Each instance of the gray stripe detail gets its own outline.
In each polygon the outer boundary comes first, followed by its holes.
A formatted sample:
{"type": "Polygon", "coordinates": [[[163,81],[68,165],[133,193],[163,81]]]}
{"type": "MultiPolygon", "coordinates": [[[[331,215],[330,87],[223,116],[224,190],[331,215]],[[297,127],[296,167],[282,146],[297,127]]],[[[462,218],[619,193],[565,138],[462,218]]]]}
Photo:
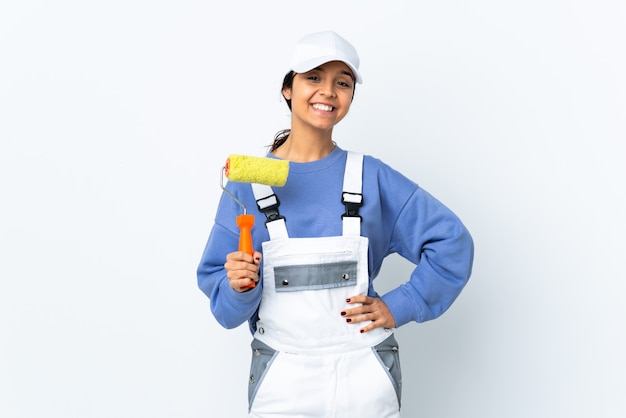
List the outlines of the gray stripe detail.
{"type": "Polygon", "coordinates": [[[402,376],[399,353],[399,347],[394,335],[392,334],[382,342],[372,348],[373,353],[382,365],[392,384],[396,393],[398,403],[399,407],[401,405],[402,383],[402,376]]]}
{"type": "Polygon", "coordinates": [[[248,412],[250,412],[253,402],[260,387],[262,382],[269,371],[271,365],[279,353],[279,352],[255,338],[254,338],[251,344],[252,352],[252,357],[250,371],[248,393],[248,412]]]}
{"type": "Polygon", "coordinates": [[[274,272],[275,288],[277,292],[314,290],[353,286],[357,283],[357,261],[346,261],[342,262],[319,264],[314,264],[283,266],[278,266],[274,267],[274,272]]]}

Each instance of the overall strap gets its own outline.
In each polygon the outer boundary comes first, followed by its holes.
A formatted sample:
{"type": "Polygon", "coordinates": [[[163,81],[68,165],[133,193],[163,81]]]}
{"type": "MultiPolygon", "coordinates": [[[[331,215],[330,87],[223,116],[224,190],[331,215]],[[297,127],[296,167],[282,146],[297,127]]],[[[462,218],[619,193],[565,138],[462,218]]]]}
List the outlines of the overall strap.
{"type": "Polygon", "coordinates": [[[272,188],[270,186],[253,183],[251,184],[257,204],[259,210],[265,214],[266,218],[265,224],[268,230],[270,239],[284,238],[288,238],[288,235],[285,223],[285,218],[279,214],[278,208],[280,203],[272,188]]]}
{"type": "MultiPolygon", "coordinates": [[[[359,209],[363,205],[362,180],[363,154],[354,152],[348,151],[344,176],[343,190],[341,200],[347,210],[342,214],[343,236],[360,236],[362,219],[359,213],[359,209]]],[[[270,239],[288,238],[288,235],[284,217],[280,215],[278,209],[280,202],[278,198],[271,187],[266,185],[253,183],[251,184],[257,204],[259,210],[265,214],[266,220],[265,224],[269,232],[270,239]]]]}
{"type": "Polygon", "coordinates": [[[344,180],[342,196],[342,202],[345,206],[346,210],[342,216],[343,228],[343,236],[359,236],[361,232],[361,223],[362,219],[359,213],[359,209],[363,205],[362,180],[363,154],[350,151],[348,151],[345,171],[344,176],[344,180]]]}

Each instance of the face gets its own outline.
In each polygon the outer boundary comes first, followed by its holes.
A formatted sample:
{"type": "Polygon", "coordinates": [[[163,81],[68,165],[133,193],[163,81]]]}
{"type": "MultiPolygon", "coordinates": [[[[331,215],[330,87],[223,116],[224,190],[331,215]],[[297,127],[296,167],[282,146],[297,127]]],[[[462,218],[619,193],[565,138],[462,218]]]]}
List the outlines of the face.
{"type": "Polygon", "coordinates": [[[345,63],[338,61],[331,61],[305,73],[296,74],[291,88],[283,90],[283,95],[287,100],[291,100],[292,128],[304,127],[322,130],[330,130],[346,116],[351,105],[354,89],[354,81],[351,71],[345,63]]]}

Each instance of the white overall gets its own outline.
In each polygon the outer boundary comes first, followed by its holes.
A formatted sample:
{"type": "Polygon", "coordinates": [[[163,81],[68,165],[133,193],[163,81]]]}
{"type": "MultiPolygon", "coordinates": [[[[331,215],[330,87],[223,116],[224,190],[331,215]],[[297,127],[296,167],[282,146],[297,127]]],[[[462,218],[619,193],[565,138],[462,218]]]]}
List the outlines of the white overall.
{"type": "MultiPolygon", "coordinates": [[[[283,218],[267,222],[271,241],[263,242],[263,293],[255,337],[251,345],[253,350],[249,394],[249,417],[275,417],[374,418],[399,417],[401,381],[397,344],[391,330],[378,328],[363,334],[359,332],[367,323],[349,324],[339,313],[356,305],[347,303],[346,299],[355,295],[366,295],[369,287],[367,258],[368,250],[368,239],[359,235],[361,218],[357,216],[343,216],[343,236],[315,238],[289,238],[283,218]]],[[[362,154],[348,153],[344,184],[343,201],[361,202],[362,154]]],[[[252,185],[260,209],[278,202],[270,186],[252,185]]]]}

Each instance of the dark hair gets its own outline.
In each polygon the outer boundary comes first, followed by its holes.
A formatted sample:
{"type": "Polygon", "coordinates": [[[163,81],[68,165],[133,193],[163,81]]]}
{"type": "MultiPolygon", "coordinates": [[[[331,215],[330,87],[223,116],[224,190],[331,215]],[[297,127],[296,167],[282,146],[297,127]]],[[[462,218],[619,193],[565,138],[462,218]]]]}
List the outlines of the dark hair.
{"type": "MultiPolygon", "coordinates": [[[[274,140],[270,147],[270,152],[273,152],[281,146],[287,139],[290,133],[290,129],[284,129],[276,133],[274,140]]],[[[293,85],[293,81],[296,74],[292,69],[284,77],[281,90],[281,93],[286,102],[289,109],[291,112],[291,100],[285,98],[282,92],[286,89],[291,89],[293,85]]]]}
{"type": "MultiPolygon", "coordinates": [[[[279,148],[286,141],[290,134],[290,129],[283,129],[276,133],[273,142],[270,146],[269,152],[273,152],[279,148]]],[[[284,76],[281,90],[281,94],[286,89],[291,89],[293,85],[294,78],[297,73],[295,71],[291,70],[284,76]]],[[[283,96],[290,111],[292,110],[291,104],[291,100],[285,98],[283,94],[283,96]]],[[[356,86],[354,86],[353,90],[352,99],[354,96],[356,86]]]]}
{"type": "MultiPolygon", "coordinates": [[[[292,70],[289,72],[284,76],[282,85],[281,90],[281,94],[286,89],[292,89],[293,83],[294,78],[297,73],[292,70]]],[[[291,102],[290,98],[289,100],[285,98],[288,107],[291,112],[291,102]]],[[[284,94],[283,97],[284,99],[284,94]]]]}

